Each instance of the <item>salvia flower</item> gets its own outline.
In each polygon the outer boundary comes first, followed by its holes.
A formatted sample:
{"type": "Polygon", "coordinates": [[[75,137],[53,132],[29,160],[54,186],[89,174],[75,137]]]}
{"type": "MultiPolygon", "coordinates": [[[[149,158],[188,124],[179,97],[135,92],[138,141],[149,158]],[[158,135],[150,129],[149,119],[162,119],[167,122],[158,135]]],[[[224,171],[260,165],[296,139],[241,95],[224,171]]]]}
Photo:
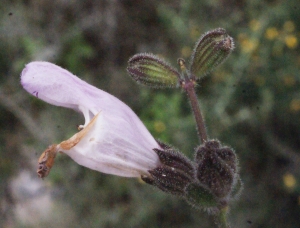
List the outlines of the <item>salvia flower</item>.
{"type": "Polygon", "coordinates": [[[161,148],[157,142],[148,131],[136,114],[125,104],[115,97],[85,82],[66,70],[56,65],[46,62],[30,62],[23,70],[21,76],[21,83],[25,90],[40,99],[54,105],[74,109],[84,114],[85,124],[80,126],[81,130],[69,139],[58,144],[54,144],[44,151],[39,160],[39,164],[38,173],[41,178],[47,176],[53,164],[56,153],[61,152],[66,154],[71,157],[74,161],[83,166],[105,173],[128,177],[137,177],[149,175],[148,170],[152,170],[160,165],[160,160],[153,148],[161,148]]]}

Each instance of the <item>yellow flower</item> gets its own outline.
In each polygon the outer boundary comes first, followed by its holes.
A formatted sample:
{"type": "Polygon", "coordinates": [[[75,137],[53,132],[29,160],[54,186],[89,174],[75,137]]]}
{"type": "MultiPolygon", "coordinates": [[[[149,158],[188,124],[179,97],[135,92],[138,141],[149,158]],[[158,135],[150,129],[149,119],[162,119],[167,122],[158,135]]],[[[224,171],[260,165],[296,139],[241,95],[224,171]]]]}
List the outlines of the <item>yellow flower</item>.
{"type": "Polygon", "coordinates": [[[286,173],[283,177],[283,181],[285,186],[289,189],[291,189],[291,190],[295,188],[297,182],[295,178],[292,174],[288,173],[286,173]]]}
{"type": "Polygon", "coordinates": [[[287,35],[285,38],[285,44],[286,44],[288,48],[293,49],[297,47],[298,43],[297,37],[293,35],[287,35]]]}
{"type": "Polygon", "coordinates": [[[278,28],[272,27],[271,27],[267,29],[265,33],[265,37],[269,40],[274,40],[277,36],[278,38],[279,33],[277,29],[278,28]]]}

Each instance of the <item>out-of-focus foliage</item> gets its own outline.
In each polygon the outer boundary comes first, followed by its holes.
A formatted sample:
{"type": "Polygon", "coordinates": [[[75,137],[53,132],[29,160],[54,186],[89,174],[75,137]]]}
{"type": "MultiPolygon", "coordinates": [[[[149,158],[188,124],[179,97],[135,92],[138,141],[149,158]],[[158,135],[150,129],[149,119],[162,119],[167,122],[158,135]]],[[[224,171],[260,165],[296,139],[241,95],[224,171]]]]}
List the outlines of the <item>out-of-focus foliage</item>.
{"type": "Polygon", "coordinates": [[[22,90],[19,81],[19,76],[24,64],[34,60],[50,61],[66,68],[90,83],[116,96],[129,105],[140,117],[154,136],[177,147],[188,156],[192,156],[194,148],[199,144],[189,105],[183,92],[170,90],[152,90],[137,85],[126,73],[127,61],[132,55],[142,52],[150,52],[162,56],[175,66],[178,57],[188,58],[195,43],[201,34],[213,28],[224,27],[235,40],[236,49],[222,66],[199,82],[198,93],[210,136],[234,148],[240,159],[241,176],[244,182],[244,190],[238,201],[232,205],[230,220],[233,227],[298,227],[300,222],[300,114],[300,15],[299,0],[242,1],[230,0],[138,1],[134,0],[72,1],[2,0],[0,10],[0,113],[1,117],[0,184],[0,227],[208,227],[213,227],[213,221],[204,213],[193,209],[183,201],[166,195],[137,180],[106,175],[80,167],[67,156],[59,156],[50,176],[42,182],[35,173],[37,159],[42,151],[50,144],[62,141],[75,133],[77,124],[82,124],[84,118],[72,111],[42,103],[22,90]]]}

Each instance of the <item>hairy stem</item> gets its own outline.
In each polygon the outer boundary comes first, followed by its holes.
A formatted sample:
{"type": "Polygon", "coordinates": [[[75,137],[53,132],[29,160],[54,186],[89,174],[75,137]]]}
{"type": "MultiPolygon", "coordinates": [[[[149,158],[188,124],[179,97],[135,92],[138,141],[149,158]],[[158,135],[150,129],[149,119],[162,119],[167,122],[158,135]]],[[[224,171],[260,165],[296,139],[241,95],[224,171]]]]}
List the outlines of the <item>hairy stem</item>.
{"type": "Polygon", "coordinates": [[[197,98],[195,90],[195,85],[193,81],[189,79],[187,79],[184,84],[183,87],[187,93],[192,109],[192,111],[194,115],[196,123],[199,136],[202,143],[203,143],[208,140],[206,139],[208,138],[204,121],[197,98]]]}

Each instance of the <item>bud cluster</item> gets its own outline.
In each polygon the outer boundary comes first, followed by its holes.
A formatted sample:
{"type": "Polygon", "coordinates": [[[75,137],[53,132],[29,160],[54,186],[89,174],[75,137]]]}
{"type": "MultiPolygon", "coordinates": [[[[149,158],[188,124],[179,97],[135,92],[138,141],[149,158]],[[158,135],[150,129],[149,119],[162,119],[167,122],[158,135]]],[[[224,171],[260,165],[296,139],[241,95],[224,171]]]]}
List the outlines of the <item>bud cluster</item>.
{"type": "Polygon", "coordinates": [[[197,208],[212,209],[222,208],[228,205],[230,199],[237,195],[241,188],[241,184],[238,172],[238,162],[234,151],[228,147],[223,147],[219,141],[215,140],[209,140],[202,145],[196,148],[194,161],[190,160],[177,150],[162,143],[159,143],[162,149],[153,149],[158,155],[162,164],[162,165],[152,170],[149,170],[150,176],[143,176],[142,179],[147,183],[157,187],[166,192],[183,197],[188,202],[197,208]]]}

